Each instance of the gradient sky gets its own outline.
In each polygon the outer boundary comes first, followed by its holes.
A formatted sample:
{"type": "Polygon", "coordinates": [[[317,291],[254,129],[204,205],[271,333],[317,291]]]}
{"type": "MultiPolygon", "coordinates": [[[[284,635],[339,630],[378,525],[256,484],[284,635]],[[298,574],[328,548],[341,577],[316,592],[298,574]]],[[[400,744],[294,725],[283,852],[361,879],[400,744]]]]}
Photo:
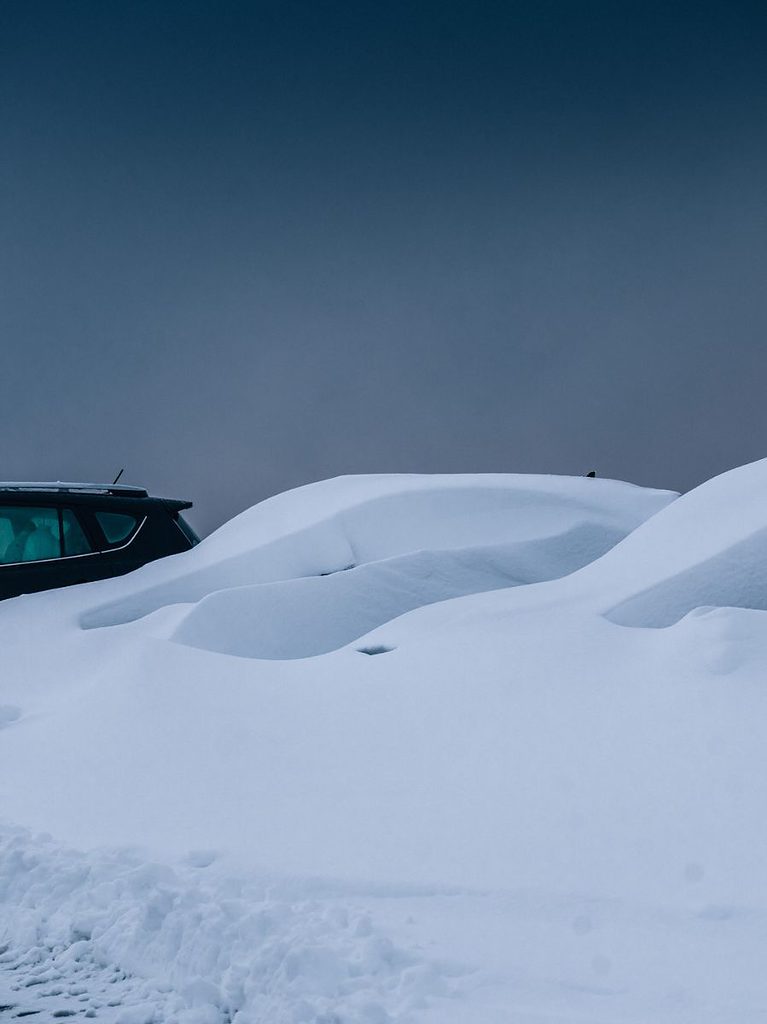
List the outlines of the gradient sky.
{"type": "Polygon", "coordinates": [[[256,2],[46,2],[0,0],[0,478],[108,479],[123,465],[126,479],[197,503],[191,520],[204,531],[267,495],[316,479],[347,472],[587,472],[680,490],[767,452],[767,8],[764,4],[637,2],[256,2]]]}

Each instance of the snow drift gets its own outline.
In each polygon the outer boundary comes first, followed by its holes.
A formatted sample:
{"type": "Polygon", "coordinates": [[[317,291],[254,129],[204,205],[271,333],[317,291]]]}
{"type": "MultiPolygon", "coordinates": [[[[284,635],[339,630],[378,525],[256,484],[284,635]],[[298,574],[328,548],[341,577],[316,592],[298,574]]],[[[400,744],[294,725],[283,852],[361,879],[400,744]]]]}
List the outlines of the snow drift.
{"type": "MultiPolygon", "coordinates": [[[[570,478],[485,475],[481,476],[408,476],[350,477],[309,485],[263,502],[224,525],[195,550],[144,568],[116,589],[109,583],[101,593],[120,595],[103,601],[85,613],[81,624],[87,628],[128,622],[170,604],[193,603],[220,590],[329,574],[410,554],[513,545],[511,556],[521,582],[562,575],[596,558],[669,500],[669,493],[637,488],[617,482],[570,478]],[[563,544],[555,541],[567,532],[572,534],[563,544]],[[546,541],[555,543],[549,554],[546,541]]],[[[502,566],[498,574],[502,585],[509,585],[508,571],[502,566]]],[[[242,600],[259,599],[243,593],[242,600]]]]}
{"type": "Polygon", "coordinates": [[[613,562],[613,566],[624,565],[625,579],[631,581],[633,591],[607,612],[611,620],[625,625],[662,627],[673,624],[695,608],[706,606],[728,606],[767,610],[767,474],[747,465],[714,479],[679,499],[657,522],[647,523],[625,546],[613,562]]]}
{"type": "Polygon", "coordinates": [[[609,481],[539,477],[370,477],[324,482],[265,502],[232,521],[194,550],[119,579],[7,602],[0,609],[3,674],[0,687],[0,930],[10,948],[0,959],[0,979],[44,977],[40,1007],[76,998],[107,1021],[259,1024],[497,1024],[501,1021],[757,1021],[767,998],[759,939],[767,914],[764,733],[767,708],[767,620],[759,586],[767,463],[720,477],[683,498],[609,481]],[[96,979],[107,963],[123,973],[105,988],[122,996],[70,995],[75,968],[96,979]]]}

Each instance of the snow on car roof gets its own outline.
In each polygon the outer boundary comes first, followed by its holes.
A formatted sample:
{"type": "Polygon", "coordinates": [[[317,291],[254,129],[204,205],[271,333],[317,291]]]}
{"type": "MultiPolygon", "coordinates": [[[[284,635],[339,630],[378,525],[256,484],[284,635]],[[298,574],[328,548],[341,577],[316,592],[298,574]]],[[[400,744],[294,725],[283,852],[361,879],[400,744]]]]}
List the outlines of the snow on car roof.
{"type": "Polygon", "coordinates": [[[39,482],[0,482],[0,491],[29,491],[52,492],[87,493],[106,494],[137,497],[148,497],[148,492],[143,488],[129,485],[55,481],[39,482]]]}

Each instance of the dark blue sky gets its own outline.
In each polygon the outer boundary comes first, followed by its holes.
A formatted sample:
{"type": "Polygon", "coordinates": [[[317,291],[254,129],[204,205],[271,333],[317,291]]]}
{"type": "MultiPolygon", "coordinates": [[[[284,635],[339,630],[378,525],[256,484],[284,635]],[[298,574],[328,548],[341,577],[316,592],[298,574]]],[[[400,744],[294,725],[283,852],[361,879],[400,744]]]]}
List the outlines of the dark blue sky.
{"type": "Polygon", "coordinates": [[[127,464],[126,477],[163,493],[193,497],[203,530],[274,491],[336,473],[394,471],[588,471],[682,490],[734,464],[767,455],[765,415],[767,220],[767,7],[734,3],[196,3],[34,3],[0,2],[0,418],[3,434],[1,477],[105,478],[127,464]]]}

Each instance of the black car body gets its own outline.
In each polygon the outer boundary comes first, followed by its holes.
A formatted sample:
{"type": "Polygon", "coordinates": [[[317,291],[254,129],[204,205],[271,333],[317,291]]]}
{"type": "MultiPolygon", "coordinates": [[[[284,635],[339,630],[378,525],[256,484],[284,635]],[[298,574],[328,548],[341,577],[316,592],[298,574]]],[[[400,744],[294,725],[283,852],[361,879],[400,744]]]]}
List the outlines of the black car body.
{"type": "Polygon", "coordinates": [[[193,503],[186,501],[150,497],[145,489],[130,486],[65,483],[0,483],[0,599],[122,575],[153,560],[191,548],[200,540],[180,514],[193,503]]]}

